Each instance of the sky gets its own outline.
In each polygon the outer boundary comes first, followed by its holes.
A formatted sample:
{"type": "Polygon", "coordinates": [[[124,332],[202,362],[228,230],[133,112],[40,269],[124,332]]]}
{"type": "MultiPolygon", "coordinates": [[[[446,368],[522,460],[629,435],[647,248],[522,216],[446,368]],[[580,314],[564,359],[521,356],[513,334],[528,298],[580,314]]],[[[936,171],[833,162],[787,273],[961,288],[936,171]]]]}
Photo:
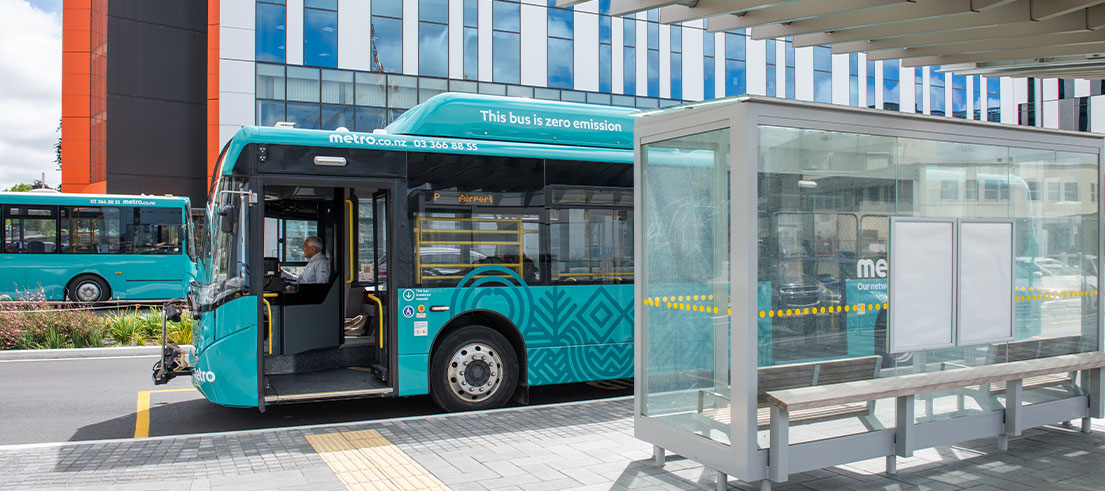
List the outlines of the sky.
{"type": "Polygon", "coordinates": [[[0,190],[18,183],[31,183],[45,172],[47,184],[55,188],[60,181],[60,172],[57,168],[53,146],[60,136],[61,98],[62,29],[61,0],[0,0],[0,190]]]}

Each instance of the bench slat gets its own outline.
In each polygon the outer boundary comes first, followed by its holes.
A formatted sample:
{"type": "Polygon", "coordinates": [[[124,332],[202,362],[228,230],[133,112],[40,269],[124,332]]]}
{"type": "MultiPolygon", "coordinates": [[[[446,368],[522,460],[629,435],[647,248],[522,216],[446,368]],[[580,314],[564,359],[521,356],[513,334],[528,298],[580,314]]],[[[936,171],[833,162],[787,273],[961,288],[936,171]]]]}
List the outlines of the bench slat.
{"type": "Polygon", "coordinates": [[[1105,367],[1105,352],[1092,352],[966,368],[945,371],[921,373],[878,379],[839,383],[828,386],[818,386],[789,389],[767,392],[766,397],[769,404],[790,412],[817,407],[836,405],[903,396],[997,382],[1029,378],[1064,372],[1070,372],[1105,367]]]}

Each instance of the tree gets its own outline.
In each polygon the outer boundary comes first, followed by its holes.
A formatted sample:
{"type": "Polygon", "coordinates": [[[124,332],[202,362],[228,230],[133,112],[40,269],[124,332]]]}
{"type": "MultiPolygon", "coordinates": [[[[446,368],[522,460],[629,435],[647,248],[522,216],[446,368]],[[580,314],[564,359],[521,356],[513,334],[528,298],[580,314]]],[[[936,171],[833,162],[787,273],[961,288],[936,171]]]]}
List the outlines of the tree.
{"type": "Polygon", "coordinates": [[[21,183],[2,190],[5,192],[26,192],[30,191],[34,189],[32,185],[24,183],[21,183]]]}
{"type": "Polygon", "coordinates": [[[57,127],[56,132],[59,134],[57,142],[54,144],[55,156],[55,162],[57,166],[57,170],[60,171],[62,168],[61,164],[62,162],[62,137],[61,133],[62,129],[62,121],[63,120],[59,119],[59,123],[57,127]]]}

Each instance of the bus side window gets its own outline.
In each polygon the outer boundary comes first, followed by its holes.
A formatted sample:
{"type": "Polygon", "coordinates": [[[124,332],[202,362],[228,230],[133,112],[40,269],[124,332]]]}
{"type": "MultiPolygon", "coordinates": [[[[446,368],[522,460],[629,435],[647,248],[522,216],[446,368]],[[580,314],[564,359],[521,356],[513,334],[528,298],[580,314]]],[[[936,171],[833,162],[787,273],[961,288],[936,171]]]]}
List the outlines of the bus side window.
{"type": "Polygon", "coordinates": [[[628,284],[633,282],[633,217],[631,188],[561,187],[551,187],[554,208],[549,211],[550,274],[552,283],[565,284],[628,284]]]}
{"type": "Polygon", "coordinates": [[[57,217],[58,213],[56,207],[10,206],[5,209],[4,251],[10,253],[53,253],[57,251],[57,217]]]}

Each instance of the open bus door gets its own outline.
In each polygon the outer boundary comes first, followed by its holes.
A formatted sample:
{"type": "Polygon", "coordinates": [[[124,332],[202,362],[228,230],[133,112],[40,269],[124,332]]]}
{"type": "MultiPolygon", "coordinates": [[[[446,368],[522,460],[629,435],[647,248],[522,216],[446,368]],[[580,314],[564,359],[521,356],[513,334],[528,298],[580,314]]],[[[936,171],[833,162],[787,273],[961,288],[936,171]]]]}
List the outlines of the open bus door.
{"type": "Polygon", "coordinates": [[[389,303],[386,274],[392,253],[388,255],[390,199],[398,185],[393,180],[358,181],[355,186],[333,179],[298,179],[272,178],[263,182],[264,230],[255,231],[255,242],[265,242],[257,251],[265,263],[255,266],[262,271],[264,325],[261,346],[261,390],[264,405],[312,400],[387,396],[394,394],[394,385],[389,378],[389,303]],[[313,242],[321,242],[321,250],[314,252],[313,242]]]}

